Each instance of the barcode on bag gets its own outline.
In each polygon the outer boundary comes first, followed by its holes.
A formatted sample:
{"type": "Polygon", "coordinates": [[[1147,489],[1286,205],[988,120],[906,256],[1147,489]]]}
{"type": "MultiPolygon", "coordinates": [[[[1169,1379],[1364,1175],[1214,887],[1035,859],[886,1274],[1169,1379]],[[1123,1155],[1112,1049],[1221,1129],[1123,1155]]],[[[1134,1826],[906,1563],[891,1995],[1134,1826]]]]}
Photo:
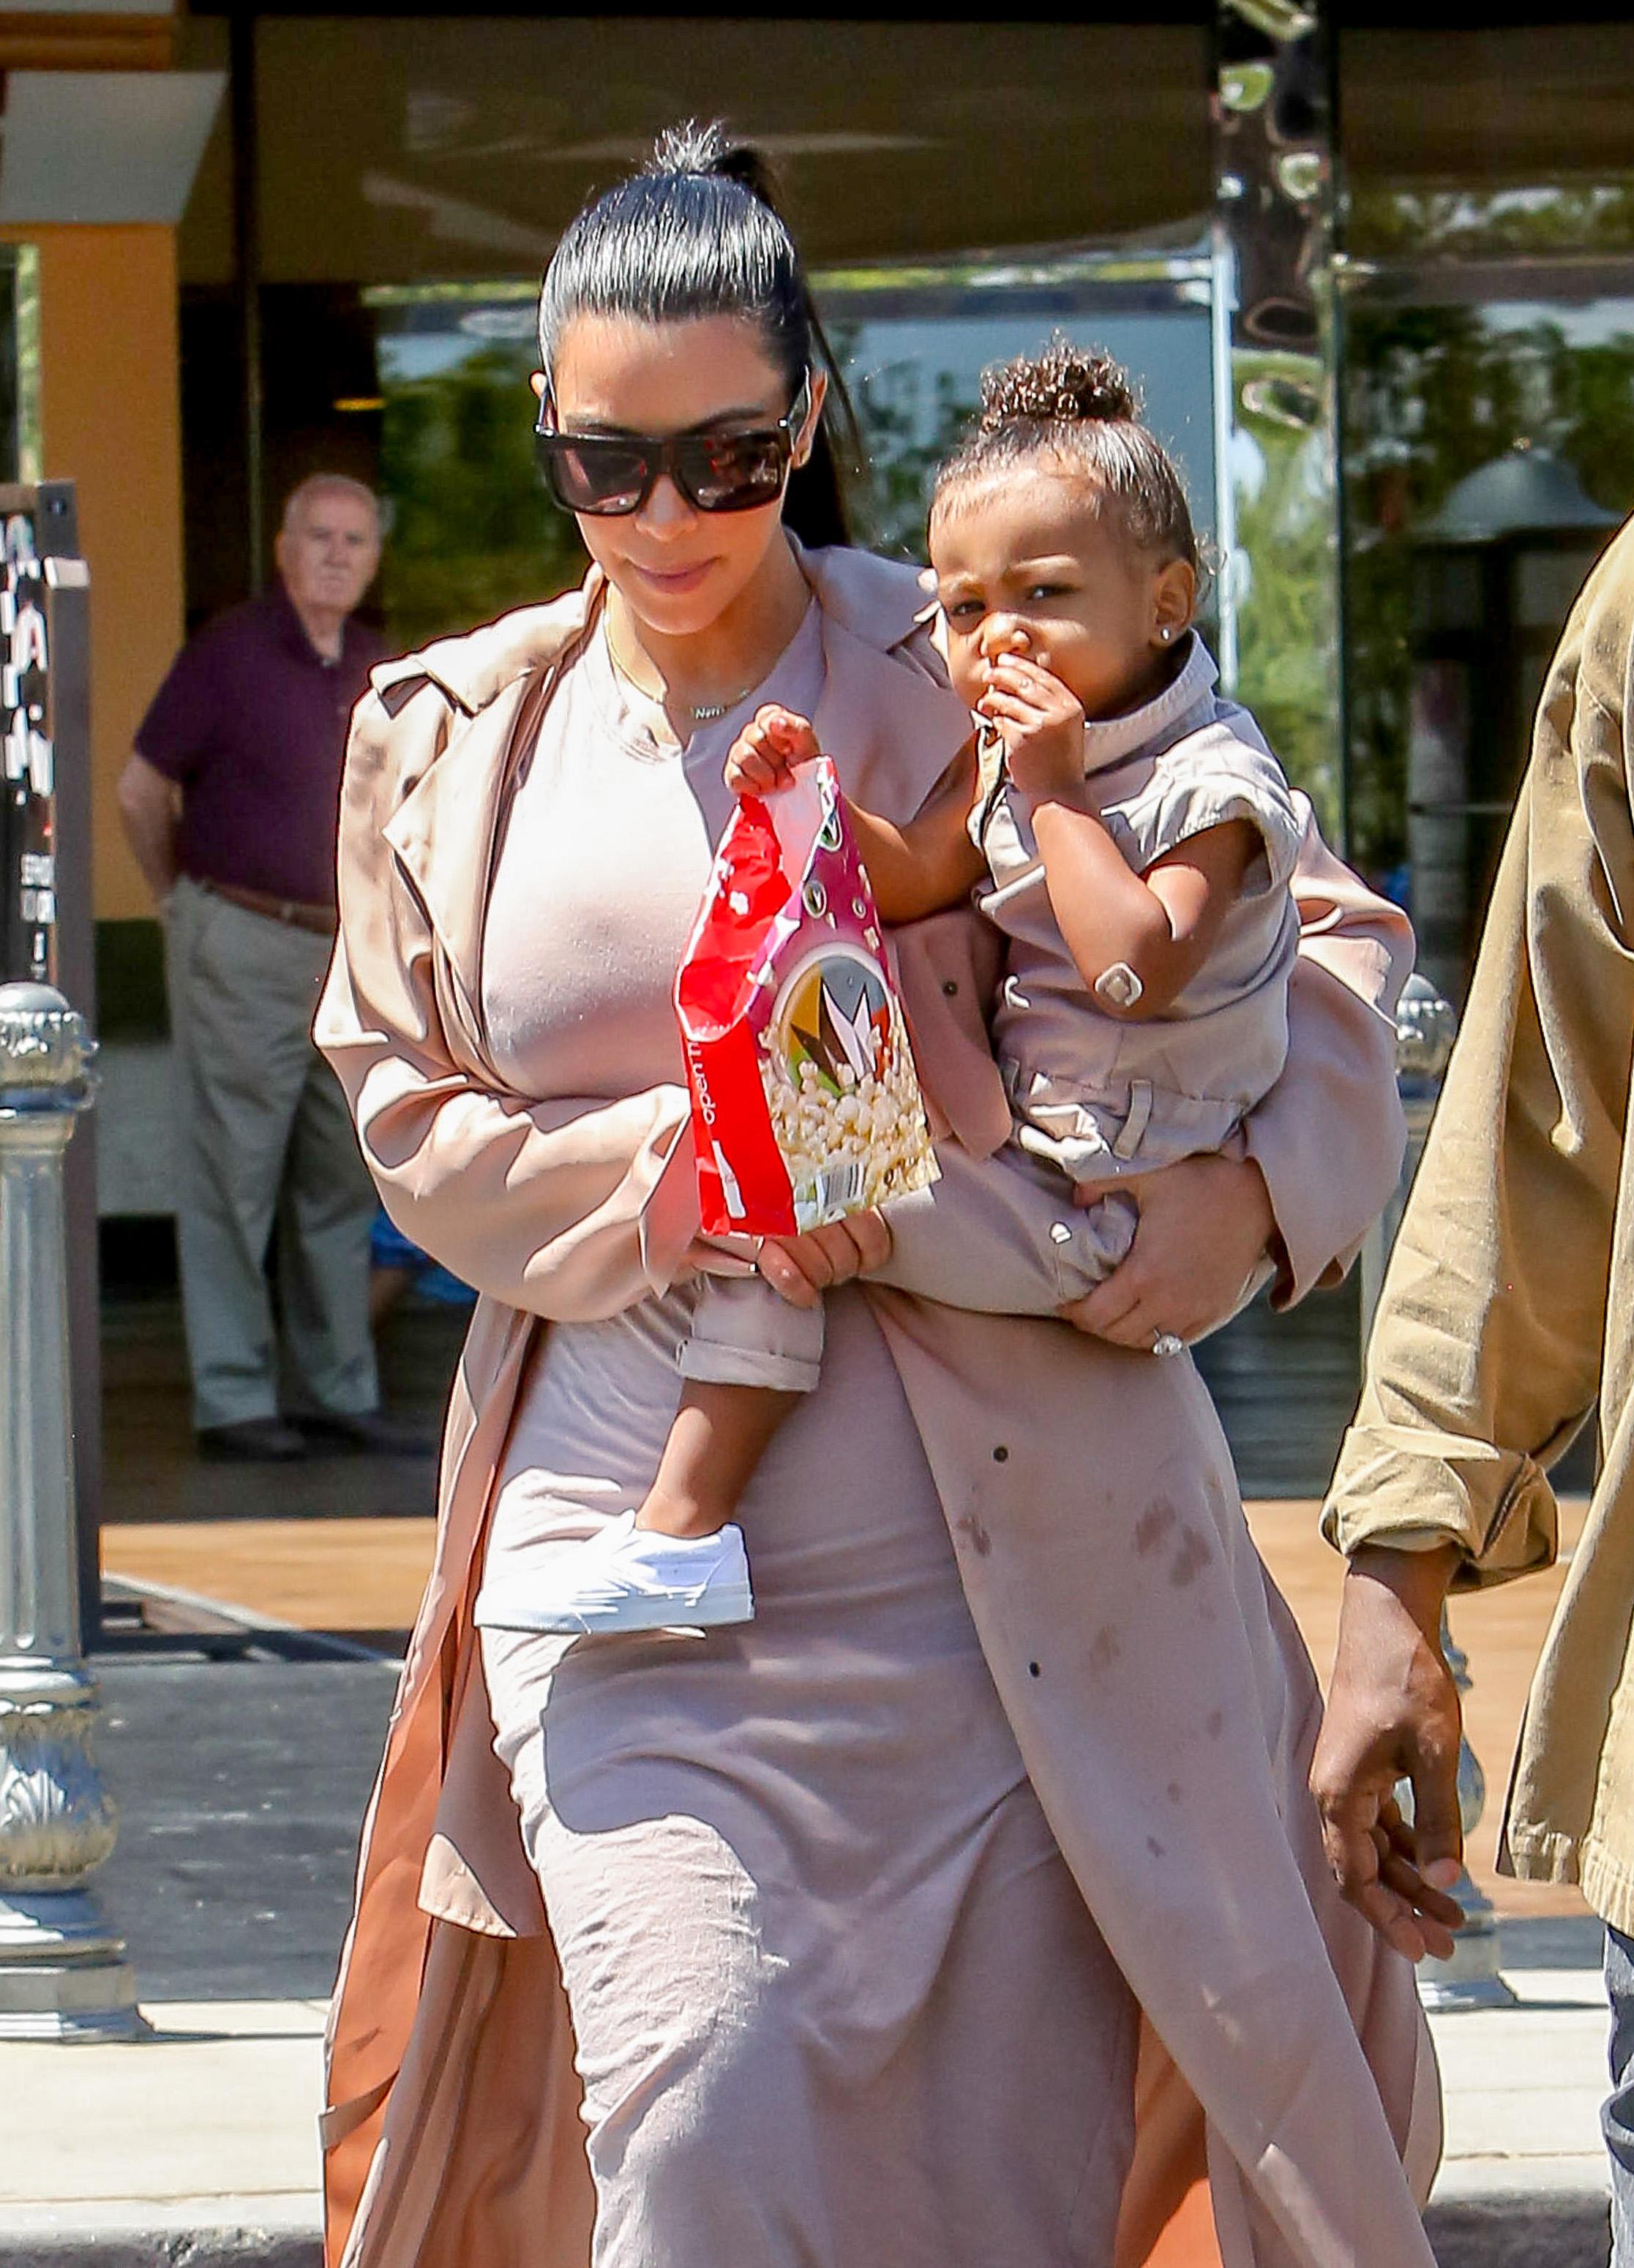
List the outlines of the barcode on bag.
{"type": "MultiPolygon", "coordinates": [[[[809,1226],[821,1226],[863,1206],[866,1168],[865,1160],[858,1160],[813,1174],[810,1183],[809,1226]]],[[[806,1204],[798,1207],[802,1214],[807,1211],[806,1204]]]]}

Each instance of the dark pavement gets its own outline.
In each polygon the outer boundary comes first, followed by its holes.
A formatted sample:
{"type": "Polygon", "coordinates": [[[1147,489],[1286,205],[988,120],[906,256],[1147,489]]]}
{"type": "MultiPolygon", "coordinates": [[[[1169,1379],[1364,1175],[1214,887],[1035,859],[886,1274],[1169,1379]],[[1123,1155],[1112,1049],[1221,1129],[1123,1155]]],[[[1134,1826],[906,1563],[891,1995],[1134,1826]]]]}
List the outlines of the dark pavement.
{"type": "Polygon", "coordinates": [[[127,1938],[144,2000],[315,1999],[328,1994],[348,1918],[360,1822],[380,1754],[396,1672],[388,1663],[302,1659],[260,1644],[227,1647],[214,1658],[173,1646],[119,1647],[93,1660],[104,1701],[98,1746],[106,1780],[121,1810],[120,1841],[97,1883],[110,1917],[127,1938]]]}

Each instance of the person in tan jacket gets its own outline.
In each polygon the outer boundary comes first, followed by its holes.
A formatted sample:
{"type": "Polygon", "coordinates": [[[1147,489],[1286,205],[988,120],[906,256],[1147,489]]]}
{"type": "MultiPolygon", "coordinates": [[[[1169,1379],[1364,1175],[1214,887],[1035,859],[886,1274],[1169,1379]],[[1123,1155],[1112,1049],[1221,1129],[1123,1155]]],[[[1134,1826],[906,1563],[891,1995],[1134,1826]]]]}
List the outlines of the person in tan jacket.
{"type": "Polygon", "coordinates": [[[1447,1590],[1500,1583],[1553,1564],[1558,1543],[1549,1466],[1592,1417],[1601,1467],[1589,1513],[1536,1669],[1509,1790],[1498,1864],[1520,1878],[1577,1883],[1607,1926],[1607,1970],[1616,2019],[1607,2112],[1618,2268],[1634,2264],[1634,1308],[1627,1292],[1634,1228],[1629,1103],[1634,1051],[1634,844],[1629,751],[1634,740],[1634,522],[1614,540],[1580,594],[1553,659],[1455,1051],[1395,1248],[1371,1340],[1362,1399],[1343,1445],[1325,1514],[1326,1531],[1350,1560],[1329,1714],[1313,1771],[1330,1859],[1347,1896],[1410,1957],[1426,1949],[1416,1896],[1456,1880],[1461,1842],[1456,1784],[1461,1712],[1438,1637],[1447,1590]],[[1403,1829],[1391,1792],[1402,1777],[1412,1781],[1416,1831],[1403,1829]]]}
{"type": "Polygon", "coordinates": [[[1086,1301],[1068,1206],[1014,1202],[1015,1175],[983,1170],[1012,1127],[986,1028],[1000,940],[962,908],[902,933],[902,992],[964,1201],[946,1210],[940,1301],[869,1283],[889,1228],[872,1215],[752,1253],[702,1239],[672,978],[729,801],[720,762],[740,720],[767,696],[810,714],[847,790],[899,820],[915,811],[968,729],[925,628],[914,571],[851,550],[823,504],[815,349],[797,256],[743,153],[689,134],[585,212],[552,260],[541,309],[543,438],[597,562],[583,589],[379,671],[351,733],[340,843],[341,937],[317,1025],[393,1218],[482,1293],[450,1401],[435,1565],[407,1657],[361,1858],[357,1909],[331,2018],[324,2136],[330,2268],[1431,2268],[1418,2212],[1439,2148],[1436,2075],[1409,1967],[1343,1904],[1324,1868],[1306,1778],[1319,1703],[1298,1633],[1252,1548],[1217,1418],[1189,1358],[1154,1358],[1152,1333],[1205,1330],[1273,1270],[1284,1299],[1338,1276],[1400,1166],[1389,1005],[1405,967],[1406,926],[1306,835],[1292,885],[1302,918],[1285,1074],[1244,1123],[1240,1149],[1152,1176],[1131,1258],[1086,1301]],[[503,1600],[540,1556],[572,1549],[649,1483],[678,1391],[674,1352],[703,1275],[754,1267],[795,1303],[828,1291],[828,1359],[747,1491],[762,1613],[742,1630],[567,1643],[504,1626],[503,1600]],[[478,1587],[503,1609],[474,1626],[478,1587]]]}

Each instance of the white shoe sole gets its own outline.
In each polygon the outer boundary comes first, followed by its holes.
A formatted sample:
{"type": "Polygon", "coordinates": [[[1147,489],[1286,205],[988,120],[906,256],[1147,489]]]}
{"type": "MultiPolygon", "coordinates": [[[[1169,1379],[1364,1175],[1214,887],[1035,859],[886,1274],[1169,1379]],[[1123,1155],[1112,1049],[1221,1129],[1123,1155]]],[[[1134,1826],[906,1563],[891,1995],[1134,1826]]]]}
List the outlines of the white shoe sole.
{"type": "Polygon", "coordinates": [[[754,1618],[753,1594],[747,1584],[729,1584],[712,1587],[707,1594],[692,1602],[679,1597],[632,1596],[601,1607],[578,1609],[530,1609],[525,1602],[508,1603],[496,1614],[484,1612],[480,1599],[475,1618],[478,1626],[498,1627],[549,1635],[588,1635],[673,1628],[690,1629],[740,1624],[754,1618]]]}

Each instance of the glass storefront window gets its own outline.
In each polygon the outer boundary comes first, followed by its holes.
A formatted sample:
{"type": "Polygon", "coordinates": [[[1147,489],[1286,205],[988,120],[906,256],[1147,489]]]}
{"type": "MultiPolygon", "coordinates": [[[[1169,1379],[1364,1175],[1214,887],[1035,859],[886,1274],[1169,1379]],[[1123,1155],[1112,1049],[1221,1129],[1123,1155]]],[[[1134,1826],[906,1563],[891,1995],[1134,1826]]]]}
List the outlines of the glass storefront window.
{"type": "Polygon", "coordinates": [[[949,258],[973,247],[1027,247],[1195,228],[1209,205],[1205,30],[1188,22],[1069,23],[460,13],[408,16],[260,16],[256,27],[261,225],[267,281],[402,283],[536,274],[556,234],[585,198],[644,158],[657,132],[681,119],[723,117],[767,151],[779,169],[807,257],[816,265],[881,258],[949,258]]]}
{"type": "Polygon", "coordinates": [[[899,557],[923,560],[925,516],[933,470],[977,413],[981,373],[989,365],[1041,350],[1056,332],[1109,352],[1130,370],[1142,390],[1147,417],[1182,468],[1199,536],[1212,545],[1218,519],[1211,268],[1205,256],[1163,260],[1036,258],[1029,261],[970,261],[905,276],[888,269],[830,271],[815,278],[816,296],[858,416],[868,463],[857,509],[859,540],[899,557]]]}
{"type": "Polygon", "coordinates": [[[1452,998],[1461,998],[1521,772],[1543,674],[1576,592],[1615,525],[1634,504],[1634,173],[1628,165],[1626,107],[1634,92],[1634,26],[1539,25],[1465,31],[1351,31],[1339,40],[1349,213],[1341,281],[1347,560],[1347,733],[1351,856],[1409,905],[1419,937],[1420,967],[1452,998]]]}
{"type": "Polygon", "coordinates": [[[362,295],[374,317],[379,411],[379,484],[392,519],[379,588],[389,637],[406,647],[489,618],[506,608],[554,595],[578,581],[587,563],[573,522],[548,500],[535,468],[532,441],[533,401],[527,380],[538,360],[534,339],[535,281],[520,279],[500,285],[379,288],[362,295]]]}
{"type": "MultiPolygon", "coordinates": [[[[920,562],[933,469],[976,410],[981,371],[989,364],[1040,349],[1056,329],[1114,353],[1144,389],[1147,415],[1185,471],[1199,537],[1212,548],[1218,522],[1212,328],[1209,263],[1194,258],[1159,262],[969,262],[904,276],[887,268],[820,274],[815,285],[823,320],[857,410],[865,461],[852,497],[859,540],[897,556],[920,562]]],[[[413,642],[565,587],[583,571],[584,556],[570,520],[548,505],[533,462],[528,374],[535,365],[533,279],[490,284],[377,287],[362,295],[375,323],[381,485],[394,515],[381,588],[389,634],[413,642]]]]}
{"type": "Polygon", "coordinates": [[[1498,26],[1351,28],[1336,35],[1348,201],[1347,249],[1361,260],[1460,262],[1518,259],[1545,261],[1634,252],[1634,182],[1627,123],[1634,92],[1634,25],[1542,20],[1498,26]]]}
{"type": "MultiPolygon", "coordinates": [[[[770,155],[806,256],[815,264],[1039,261],[1038,247],[1189,252],[1205,237],[1210,196],[1204,27],[1187,23],[941,25],[891,22],[443,16],[264,15],[249,40],[251,147],[236,149],[224,124],[206,158],[181,234],[189,608],[195,621],[242,595],[254,500],[269,531],[291,484],[328,464],[401,490],[399,537],[384,599],[392,628],[421,636],[571,577],[574,549],[545,512],[526,452],[527,397],[514,421],[499,409],[526,341],[479,331],[533,287],[556,235],[585,198],[644,158],[656,133],[679,118],[722,116],[770,155]],[[264,412],[253,468],[245,464],[247,300],[259,318],[264,412]],[[259,276],[239,276],[232,197],[247,160],[258,222],[259,276]],[[439,368],[374,363],[375,345],[415,331],[455,342],[439,368]],[[466,480],[479,429],[526,483],[466,480]],[[456,565],[438,594],[431,519],[447,512],[456,565]],[[534,571],[517,587],[530,541],[534,571]]],[[[224,27],[188,19],[188,61],[220,63],[224,27]]]]}
{"type": "Polygon", "coordinates": [[[40,294],[38,252],[32,245],[0,246],[0,482],[34,482],[41,475],[40,395],[40,294]]]}
{"type": "Polygon", "coordinates": [[[1634,503],[1634,299],[1434,301],[1428,281],[1395,279],[1396,304],[1382,275],[1351,299],[1348,321],[1347,479],[1351,545],[1348,590],[1352,848],[1361,863],[1405,898],[1419,931],[1421,966],[1453,998],[1461,996],[1527,753],[1543,673],[1576,592],[1613,526],[1634,503]]]}

